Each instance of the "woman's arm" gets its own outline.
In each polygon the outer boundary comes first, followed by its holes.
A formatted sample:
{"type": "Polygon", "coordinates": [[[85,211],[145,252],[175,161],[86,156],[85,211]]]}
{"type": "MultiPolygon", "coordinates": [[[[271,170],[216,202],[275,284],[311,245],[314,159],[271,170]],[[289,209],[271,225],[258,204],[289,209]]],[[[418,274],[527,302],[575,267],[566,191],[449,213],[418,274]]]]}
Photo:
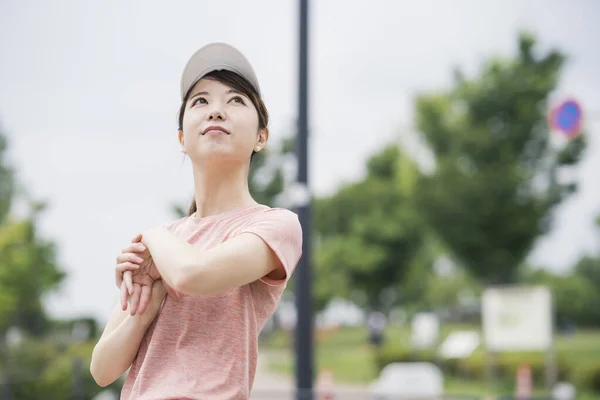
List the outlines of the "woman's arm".
{"type": "Polygon", "coordinates": [[[244,233],[221,244],[209,250],[201,251],[196,247],[176,237],[167,231],[158,229],[143,233],[142,241],[148,248],[155,265],[163,280],[177,292],[192,294],[210,294],[219,293],[254,281],[267,275],[274,279],[281,279],[285,277],[285,273],[278,258],[262,239],[251,233],[244,233]]]}
{"type": "Polygon", "coordinates": [[[161,228],[153,229],[142,233],[142,243],[148,248],[155,265],[163,280],[177,292],[192,294],[210,294],[219,293],[266,277],[270,282],[285,282],[294,269],[302,251],[302,230],[296,215],[288,211],[278,211],[264,214],[257,221],[243,229],[240,234],[208,250],[203,251],[161,228]]]}
{"type": "Polygon", "coordinates": [[[121,376],[130,367],[138,352],[139,347],[146,331],[158,313],[166,295],[166,291],[159,279],[154,284],[152,290],[152,297],[147,309],[143,314],[131,315],[129,311],[123,310],[120,304],[116,306],[109,320],[101,337],[93,350],[90,368],[91,374],[98,385],[103,387],[109,385],[121,376]]]}

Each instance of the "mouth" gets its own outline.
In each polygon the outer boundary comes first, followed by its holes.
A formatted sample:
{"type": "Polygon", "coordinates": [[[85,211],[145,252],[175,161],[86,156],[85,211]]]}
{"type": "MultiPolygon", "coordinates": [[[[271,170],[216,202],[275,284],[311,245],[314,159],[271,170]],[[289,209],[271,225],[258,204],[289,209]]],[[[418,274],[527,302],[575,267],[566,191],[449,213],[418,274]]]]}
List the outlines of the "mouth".
{"type": "Polygon", "coordinates": [[[215,134],[224,133],[228,135],[230,134],[230,132],[224,128],[220,126],[208,126],[202,133],[202,135],[211,134],[215,134]]]}

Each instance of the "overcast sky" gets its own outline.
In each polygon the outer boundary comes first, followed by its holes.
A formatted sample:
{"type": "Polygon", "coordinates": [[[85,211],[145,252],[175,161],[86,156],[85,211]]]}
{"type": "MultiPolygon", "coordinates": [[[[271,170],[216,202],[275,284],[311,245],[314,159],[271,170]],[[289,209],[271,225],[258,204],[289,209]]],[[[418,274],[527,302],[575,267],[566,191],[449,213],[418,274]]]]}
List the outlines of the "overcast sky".
{"type": "MultiPolygon", "coordinates": [[[[125,1],[5,0],[0,2],[0,122],[10,141],[10,156],[21,180],[36,198],[49,200],[50,207],[43,217],[43,233],[58,242],[60,263],[70,274],[61,294],[52,298],[51,311],[60,316],[91,314],[105,319],[118,294],[113,282],[114,258],[135,233],[173,217],[169,204],[188,201],[193,190],[189,163],[183,163],[176,136],[179,78],[186,60],[198,47],[212,41],[226,41],[240,48],[255,66],[272,119],[271,136],[273,140],[290,133],[296,115],[297,55],[297,1],[125,1]]],[[[570,56],[556,99],[572,95],[581,101],[588,115],[589,152],[576,173],[582,184],[579,194],[564,204],[557,216],[555,232],[540,241],[530,261],[562,271],[584,253],[595,250],[597,243],[591,219],[600,212],[600,156],[600,50],[597,43],[600,33],[600,2],[592,0],[432,1],[320,0],[311,2],[310,92],[311,102],[310,176],[315,194],[329,193],[341,183],[353,180],[362,174],[365,159],[389,140],[399,140],[411,133],[413,95],[419,91],[444,89],[450,83],[452,66],[460,66],[471,74],[489,55],[514,53],[518,29],[526,28],[537,34],[544,49],[556,45],[570,56]]]]}

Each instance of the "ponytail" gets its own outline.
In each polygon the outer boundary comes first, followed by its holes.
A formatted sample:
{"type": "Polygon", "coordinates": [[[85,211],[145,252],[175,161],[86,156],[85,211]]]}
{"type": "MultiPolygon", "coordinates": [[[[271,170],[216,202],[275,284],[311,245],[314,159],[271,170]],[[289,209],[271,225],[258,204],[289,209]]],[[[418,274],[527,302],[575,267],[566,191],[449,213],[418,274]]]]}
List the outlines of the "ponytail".
{"type": "Polygon", "coordinates": [[[197,207],[195,199],[193,199],[189,207],[188,212],[188,216],[190,216],[192,215],[197,211],[197,207]]]}

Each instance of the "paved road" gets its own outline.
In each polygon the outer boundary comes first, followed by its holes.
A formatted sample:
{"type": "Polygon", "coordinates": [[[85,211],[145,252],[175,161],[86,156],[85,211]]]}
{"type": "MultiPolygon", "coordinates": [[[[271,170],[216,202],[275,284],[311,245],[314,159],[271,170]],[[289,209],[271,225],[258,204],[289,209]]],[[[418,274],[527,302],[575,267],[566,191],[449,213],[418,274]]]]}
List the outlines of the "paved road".
{"type": "MultiPolygon", "coordinates": [[[[281,375],[267,370],[268,357],[277,356],[266,353],[260,353],[258,360],[257,371],[253,388],[250,400],[295,400],[295,383],[292,376],[281,375]]],[[[353,386],[336,384],[334,400],[370,400],[368,392],[364,386],[353,386]]],[[[315,400],[319,400],[327,397],[321,397],[314,395],[315,400]]]]}

